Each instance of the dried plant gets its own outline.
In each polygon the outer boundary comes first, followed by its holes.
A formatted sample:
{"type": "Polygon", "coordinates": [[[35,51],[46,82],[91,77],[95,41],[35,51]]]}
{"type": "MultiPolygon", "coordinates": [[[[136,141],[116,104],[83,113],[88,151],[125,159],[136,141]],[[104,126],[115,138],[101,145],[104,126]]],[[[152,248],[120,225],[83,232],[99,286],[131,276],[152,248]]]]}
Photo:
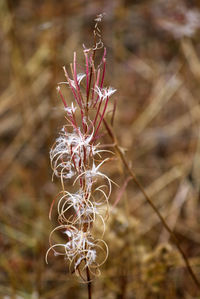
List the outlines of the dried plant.
{"type": "Polygon", "coordinates": [[[101,220],[105,232],[105,222],[109,213],[109,205],[108,201],[110,196],[113,182],[107,175],[100,171],[101,166],[109,160],[109,157],[102,158],[104,153],[110,154],[110,151],[103,149],[99,141],[100,136],[100,130],[108,105],[110,97],[117,91],[111,87],[104,87],[104,82],[106,66],[106,50],[104,47],[103,56],[99,65],[95,66],[94,57],[97,50],[103,48],[100,32],[98,25],[102,18],[102,15],[97,15],[94,33],[95,43],[93,47],[88,49],[84,45],[85,68],[83,73],[78,73],[77,68],[77,56],[75,51],[73,63],[71,66],[71,78],[66,68],[64,67],[64,73],[66,78],[66,82],[60,82],[57,89],[60,96],[63,101],[67,124],[64,125],[50,152],[50,156],[51,166],[53,170],[53,175],[61,179],[62,190],[57,197],[52,203],[50,210],[50,219],[56,201],[58,218],[58,226],[50,233],[50,247],[46,255],[46,261],[51,250],[57,255],[64,255],[69,263],[70,273],[74,272],[84,280],[89,283],[92,276],[100,275],[99,267],[106,261],[108,254],[108,246],[102,238],[96,239],[92,232],[95,221],[97,217],[101,220]],[[71,90],[73,97],[73,101],[71,107],[64,97],[60,86],[64,86],[71,90]],[[56,231],[61,231],[65,234],[66,238],[65,242],[58,244],[53,242],[53,236],[56,231]],[[69,192],[64,186],[67,179],[73,186],[73,191],[69,192]]]}
{"type": "MultiPolygon", "coordinates": [[[[91,281],[93,276],[97,276],[101,273],[99,267],[105,262],[108,256],[108,247],[105,241],[102,239],[105,231],[106,221],[109,214],[109,198],[111,194],[112,186],[113,181],[105,174],[100,171],[101,166],[111,159],[106,156],[114,153],[104,149],[100,142],[100,131],[103,123],[113,142],[112,146],[122,162],[124,167],[129,174],[127,181],[134,181],[161,222],[170,235],[172,240],[180,253],[191,276],[198,287],[200,287],[199,282],[189,263],[187,257],[182,249],[176,236],[167,223],[138,180],[130,165],[126,159],[123,149],[119,146],[118,141],[111,127],[105,118],[110,97],[117,91],[111,87],[104,87],[104,82],[106,67],[106,48],[104,48],[100,63],[96,67],[95,60],[95,54],[97,50],[103,49],[103,44],[100,30],[98,26],[102,19],[103,15],[98,15],[95,20],[94,37],[94,46],[90,48],[86,48],[83,44],[83,51],[85,59],[85,66],[81,73],[78,73],[77,60],[76,52],[74,52],[73,62],[70,66],[71,72],[71,76],[65,67],[63,67],[66,81],[59,83],[57,89],[64,106],[67,122],[63,127],[50,152],[50,158],[53,175],[59,178],[61,182],[62,190],[52,202],[49,215],[51,220],[52,211],[55,205],[57,206],[58,226],[54,228],[50,235],[50,247],[47,252],[46,257],[47,264],[49,251],[53,251],[55,255],[61,255],[65,256],[69,264],[70,272],[75,274],[88,284],[88,294],[91,299],[91,281]],[[94,225],[97,218],[101,220],[103,228],[103,232],[101,238],[95,238],[93,231],[94,225]],[[69,105],[61,90],[61,86],[65,86],[70,89],[73,96],[73,102],[69,105]],[[66,238],[65,243],[56,243],[53,238],[55,231],[62,231],[66,238]],[[72,191],[66,189],[65,184],[66,180],[72,184],[72,191]]],[[[118,203],[121,196],[119,196],[114,205],[118,203]]]]}

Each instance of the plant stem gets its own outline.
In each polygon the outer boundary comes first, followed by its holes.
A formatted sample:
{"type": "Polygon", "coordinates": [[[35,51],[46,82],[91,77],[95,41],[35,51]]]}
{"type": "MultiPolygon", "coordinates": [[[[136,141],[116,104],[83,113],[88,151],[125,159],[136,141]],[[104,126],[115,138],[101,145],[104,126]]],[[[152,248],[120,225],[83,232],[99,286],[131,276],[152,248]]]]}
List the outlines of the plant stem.
{"type": "Polygon", "coordinates": [[[121,160],[125,166],[133,180],[143,194],[146,200],[152,208],[162,223],[165,228],[169,233],[173,241],[181,255],[190,274],[197,287],[200,289],[200,283],[191,267],[187,257],[180,245],[178,240],[174,232],[172,231],[163,217],[146,192],[141,184],[138,180],[135,174],[129,165],[127,161],[123,152],[118,145],[117,139],[116,138],[112,130],[104,118],[104,124],[106,128],[114,143],[114,147],[116,151],[119,155],[121,160]]]}
{"type": "Polygon", "coordinates": [[[86,267],[87,281],[88,295],[88,299],[92,299],[92,283],[91,282],[89,269],[90,268],[86,267]]]}
{"type": "MultiPolygon", "coordinates": [[[[90,94],[91,87],[92,75],[92,66],[91,64],[90,70],[89,83],[87,96],[86,103],[86,111],[88,114],[88,105],[90,94]]],[[[96,35],[94,31],[94,48],[92,56],[92,63],[94,63],[96,50],[95,51],[96,43],[96,35]]]]}

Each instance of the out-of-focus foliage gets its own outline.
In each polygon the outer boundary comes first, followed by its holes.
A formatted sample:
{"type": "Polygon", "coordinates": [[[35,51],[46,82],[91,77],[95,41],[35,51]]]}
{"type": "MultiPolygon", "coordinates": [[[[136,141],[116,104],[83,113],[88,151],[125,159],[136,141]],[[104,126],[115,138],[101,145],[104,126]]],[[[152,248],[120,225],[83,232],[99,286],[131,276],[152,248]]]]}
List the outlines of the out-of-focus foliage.
{"type": "MultiPolygon", "coordinates": [[[[68,1],[0,0],[0,63],[1,69],[0,92],[0,155],[1,159],[0,176],[1,183],[0,220],[0,298],[50,298],[54,299],[71,298],[87,298],[87,287],[69,274],[67,266],[61,257],[49,258],[50,264],[46,265],[44,259],[48,244],[48,236],[53,226],[48,219],[49,208],[52,200],[60,189],[51,182],[51,171],[49,163],[49,150],[59,129],[64,122],[64,112],[56,91],[56,84],[64,79],[62,65],[68,66],[75,50],[80,54],[83,44],[90,46],[92,42],[93,18],[102,11],[106,13],[102,26],[103,39],[108,52],[106,81],[117,89],[116,99],[117,107],[114,123],[115,130],[121,145],[124,149],[133,168],[149,195],[166,219],[170,227],[175,231],[186,254],[196,274],[200,278],[200,203],[199,199],[200,153],[199,125],[200,121],[200,36],[199,23],[200,6],[199,1],[174,1],[154,0],[139,1],[117,0],[80,0],[68,1]]],[[[93,282],[93,298],[196,298],[197,290],[186,270],[185,266],[176,249],[171,243],[168,235],[134,184],[130,180],[127,187],[116,206],[111,212],[105,238],[110,250],[108,260],[102,268],[102,275],[93,282]]],[[[127,174],[116,156],[105,171],[121,187],[127,180],[127,174]]],[[[121,188],[115,187],[110,201],[112,206],[118,197],[121,188]]],[[[66,98],[70,101],[71,95],[66,87],[66,98]]],[[[57,234],[58,240],[63,240],[62,234],[57,234]]],[[[109,137],[104,137],[106,143],[110,143],[109,137]]],[[[84,61],[79,61],[80,69],[84,61]]]]}

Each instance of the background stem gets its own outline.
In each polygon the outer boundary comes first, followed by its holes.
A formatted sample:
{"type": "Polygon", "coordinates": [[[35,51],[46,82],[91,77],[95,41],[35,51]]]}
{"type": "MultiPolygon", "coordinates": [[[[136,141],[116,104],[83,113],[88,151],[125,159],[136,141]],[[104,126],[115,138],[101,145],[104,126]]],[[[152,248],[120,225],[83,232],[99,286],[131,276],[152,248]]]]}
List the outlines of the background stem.
{"type": "Polygon", "coordinates": [[[139,181],[138,180],[135,174],[129,165],[127,161],[123,152],[118,145],[117,139],[116,138],[112,130],[104,118],[104,124],[108,132],[114,143],[114,147],[116,151],[119,155],[121,160],[132,178],[132,179],[141,191],[143,194],[145,198],[156,214],[162,223],[165,228],[169,233],[171,237],[171,238],[176,246],[184,261],[190,275],[193,280],[198,288],[200,289],[200,283],[191,267],[187,257],[185,253],[181,247],[177,238],[175,234],[170,228],[165,220],[159,211],[150,198],[145,191],[143,187],[139,181]]]}

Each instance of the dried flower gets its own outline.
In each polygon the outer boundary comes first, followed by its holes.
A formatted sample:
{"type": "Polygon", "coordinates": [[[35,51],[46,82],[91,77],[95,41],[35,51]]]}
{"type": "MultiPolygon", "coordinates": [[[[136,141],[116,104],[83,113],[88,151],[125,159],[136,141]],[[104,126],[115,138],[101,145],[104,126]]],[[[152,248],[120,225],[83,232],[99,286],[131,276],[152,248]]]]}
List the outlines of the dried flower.
{"type": "Polygon", "coordinates": [[[61,179],[62,190],[57,197],[52,203],[50,210],[50,218],[57,199],[58,226],[50,233],[50,247],[47,252],[46,257],[46,261],[51,250],[57,255],[64,255],[69,263],[70,270],[83,278],[83,271],[87,268],[92,275],[100,275],[99,266],[104,263],[108,255],[108,248],[105,242],[101,239],[95,239],[91,232],[97,217],[101,220],[103,227],[103,234],[105,230],[105,221],[109,210],[108,200],[111,193],[112,185],[113,181],[106,175],[100,171],[101,166],[109,160],[109,158],[101,159],[101,153],[110,151],[101,149],[100,144],[96,142],[99,138],[99,131],[108,106],[109,99],[116,91],[116,89],[103,87],[105,75],[106,53],[105,48],[101,63],[95,68],[93,59],[94,53],[102,43],[99,30],[97,25],[101,20],[102,16],[100,15],[96,18],[95,33],[99,38],[95,46],[90,49],[84,49],[85,63],[85,73],[77,73],[77,58],[75,52],[72,68],[72,79],[64,66],[63,70],[66,78],[66,82],[60,82],[57,89],[64,105],[64,110],[66,113],[67,124],[63,127],[50,152],[50,158],[53,175],[61,179]],[[74,101],[69,106],[62,93],[60,86],[64,84],[71,89],[74,101]],[[63,231],[66,241],[58,244],[53,242],[53,234],[59,230],[63,231]],[[70,179],[74,192],[71,193],[65,189],[65,181],[70,179]],[[81,86],[83,78],[85,82],[85,87],[81,86]],[[81,120],[78,119],[77,115],[81,115],[81,120]],[[101,256],[102,260],[98,260],[101,256]]]}

